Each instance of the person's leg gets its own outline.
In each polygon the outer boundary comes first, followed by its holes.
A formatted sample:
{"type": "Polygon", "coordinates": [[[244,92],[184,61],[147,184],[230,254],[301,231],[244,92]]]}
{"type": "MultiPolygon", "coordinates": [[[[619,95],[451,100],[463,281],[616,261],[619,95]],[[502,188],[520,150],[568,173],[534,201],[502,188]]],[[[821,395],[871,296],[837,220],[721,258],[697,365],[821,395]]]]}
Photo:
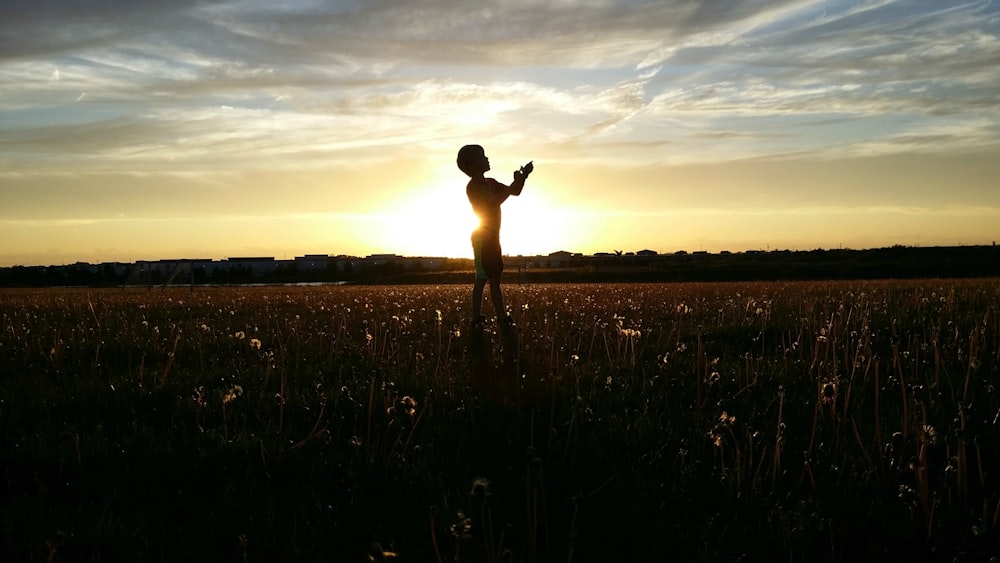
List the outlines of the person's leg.
{"type": "Polygon", "coordinates": [[[474,283],[472,295],[472,323],[474,324],[480,321],[483,295],[487,279],[477,277],[474,283]]]}
{"type": "Polygon", "coordinates": [[[491,298],[497,317],[498,322],[504,321],[506,315],[501,288],[500,277],[489,279],[490,284],[491,298]]]}
{"type": "Polygon", "coordinates": [[[479,232],[474,232],[471,238],[474,256],[475,274],[475,279],[472,294],[472,306],[471,310],[472,316],[470,323],[474,328],[483,324],[483,319],[481,311],[484,288],[488,280],[488,275],[486,270],[483,239],[479,232]]]}

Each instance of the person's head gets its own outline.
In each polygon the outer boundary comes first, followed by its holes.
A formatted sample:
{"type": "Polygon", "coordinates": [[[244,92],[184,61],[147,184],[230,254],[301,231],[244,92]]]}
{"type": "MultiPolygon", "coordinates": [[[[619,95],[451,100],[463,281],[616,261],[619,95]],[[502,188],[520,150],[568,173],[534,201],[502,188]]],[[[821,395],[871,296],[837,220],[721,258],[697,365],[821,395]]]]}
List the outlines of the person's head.
{"type": "Polygon", "coordinates": [[[462,147],[459,151],[457,157],[457,165],[460,170],[470,177],[480,174],[490,169],[489,160],[486,156],[483,147],[479,145],[470,144],[462,147]]]}

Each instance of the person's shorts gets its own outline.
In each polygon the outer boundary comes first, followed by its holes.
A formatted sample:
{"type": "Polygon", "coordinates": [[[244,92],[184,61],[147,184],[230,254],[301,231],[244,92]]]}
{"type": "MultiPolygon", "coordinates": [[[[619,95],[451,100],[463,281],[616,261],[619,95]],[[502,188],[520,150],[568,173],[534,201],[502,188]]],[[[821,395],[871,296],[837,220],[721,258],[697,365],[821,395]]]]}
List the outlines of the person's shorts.
{"type": "Polygon", "coordinates": [[[489,279],[498,278],[503,271],[504,267],[502,259],[502,253],[498,234],[495,236],[491,234],[484,234],[477,231],[473,233],[471,238],[474,254],[474,260],[477,279],[489,279]]]}

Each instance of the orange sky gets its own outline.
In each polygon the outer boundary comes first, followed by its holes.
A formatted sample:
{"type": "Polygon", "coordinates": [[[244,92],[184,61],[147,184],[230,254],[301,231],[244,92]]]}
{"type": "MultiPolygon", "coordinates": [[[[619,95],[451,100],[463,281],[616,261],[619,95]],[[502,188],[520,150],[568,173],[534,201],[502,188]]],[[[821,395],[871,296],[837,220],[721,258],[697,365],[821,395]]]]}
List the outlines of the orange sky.
{"type": "Polygon", "coordinates": [[[323,8],[299,3],[237,4],[96,2],[86,11],[47,0],[0,12],[0,266],[262,255],[283,258],[312,254],[469,256],[470,211],[454,156],[461,144],[484,144],[497,179],[509,183],[512,171],[531,159],[536,167],[522,195],[504,204],[503,246],[508,254],[575,252],[853,248],[905,245],[989,244],[1000,237],[1000,105],[995,94],[1000,90],[1000,8],[989,4],[958,4],[938,11],[934,3],[774,2],[708,11],[688,2],[549,3],[513,2],[503,15],[470,3],[330,3],[323,8]]]}

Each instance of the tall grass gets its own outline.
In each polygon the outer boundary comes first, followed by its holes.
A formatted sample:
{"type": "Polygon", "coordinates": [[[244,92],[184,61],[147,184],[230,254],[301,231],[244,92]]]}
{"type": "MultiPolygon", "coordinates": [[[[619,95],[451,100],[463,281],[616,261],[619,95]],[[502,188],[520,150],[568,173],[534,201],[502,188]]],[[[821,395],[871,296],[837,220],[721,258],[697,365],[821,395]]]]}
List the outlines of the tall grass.
{"type": "Polygon", "coordinates": [[[516,331],[469,332],[466,286],[203,288],[195,290],[8,290],[0,293],[0,547],[5,560],[407,560],[420,561],[903,560],[979,560],[1000,550],[1000,396],[1000,284],[996,280],[928,281],[823,283],[507,285],[516,331]]]}

